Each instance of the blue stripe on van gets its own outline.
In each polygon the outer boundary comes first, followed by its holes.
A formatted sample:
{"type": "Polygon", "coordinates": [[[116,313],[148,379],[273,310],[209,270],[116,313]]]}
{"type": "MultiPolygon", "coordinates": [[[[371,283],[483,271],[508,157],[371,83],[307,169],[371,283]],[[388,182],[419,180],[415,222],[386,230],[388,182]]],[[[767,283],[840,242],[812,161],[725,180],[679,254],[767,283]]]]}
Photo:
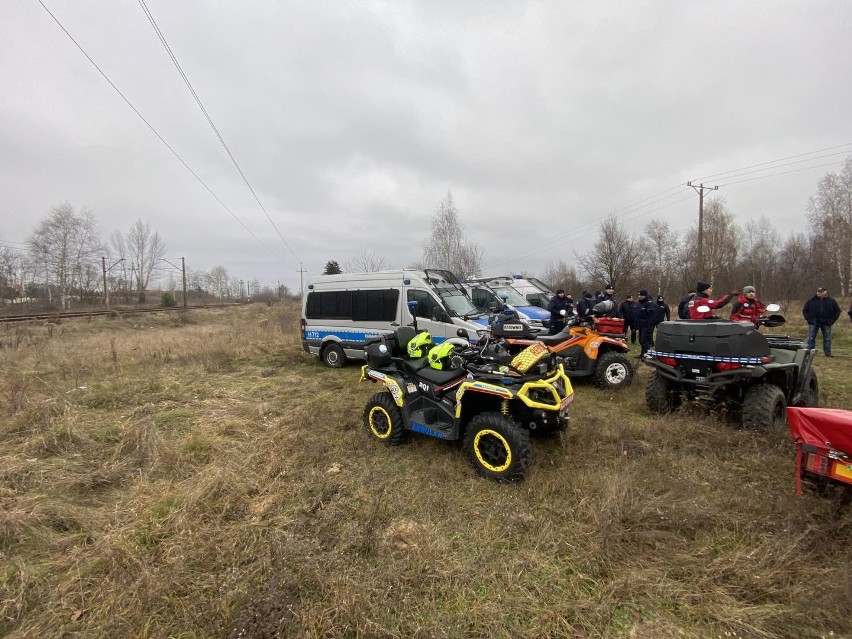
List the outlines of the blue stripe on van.
{"type": "Polygon", "coordinates": [[[550,319],[550,312],[545,309],[539,307],[533,306],[526,306],[524,307],[517,307],[519,311],[525,314],[532,319],[546,320],[550,319]]]}
{"type": "MultiPolygon", "coordinates": [[[[344,329],[330,330],[305,329],[305,340],[321,342],[328,337],[337,337],[341,342],[353,344],[358,343],[364,343],[367,339],[380,336],[382,333],[378,332],[348,331],[344,329]]],[[[432,336],[432,343],[439,344],[448,338],[439,336],[432,336]]]]}

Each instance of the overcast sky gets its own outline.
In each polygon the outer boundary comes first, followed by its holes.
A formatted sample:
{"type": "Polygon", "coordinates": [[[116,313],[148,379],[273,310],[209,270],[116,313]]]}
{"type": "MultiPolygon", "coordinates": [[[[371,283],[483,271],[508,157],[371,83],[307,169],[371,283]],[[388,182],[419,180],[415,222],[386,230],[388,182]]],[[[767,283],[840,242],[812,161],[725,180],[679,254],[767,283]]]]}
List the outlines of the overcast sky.
{"type": "Polygon", "coordinates": [[[451,190],[468,238],[485,249],[485,274],[541,270],[550,260],[567,259],[593,242],[598,221],[616,210],[632,231],[659,217],[681,233],[697,221],[697,195],[683,182],[732,171],[712,179],[740,224],[766,215],[783,235],[805,229],[805,208],[819,178],[852,154],[852,2],[637,1],[619,2],[289,2],[285,0],[145,0],[171,49],[269,215],[286,240],[285,245],[223,149],[173,65],[139,3],[134,0],[43,0],[45,5],[156,130],[260,241],[247,232],[170,152],[97,71],[36,0],[2,0],[0,14],[0,243],[23,242],[52,206],[64,200],[93,211],[103,238],[141,217],[164,236],[170,257],[186,256],[188,267],[206,270],[220,264],[239,277],[298,288],[300,261],[311,275],[332,258],[343,264],[360,248],[383,254],[393,268],[418,260],[437,205],[451,190]],[[758,174],[734,170],[783,158],[758,174]]]}

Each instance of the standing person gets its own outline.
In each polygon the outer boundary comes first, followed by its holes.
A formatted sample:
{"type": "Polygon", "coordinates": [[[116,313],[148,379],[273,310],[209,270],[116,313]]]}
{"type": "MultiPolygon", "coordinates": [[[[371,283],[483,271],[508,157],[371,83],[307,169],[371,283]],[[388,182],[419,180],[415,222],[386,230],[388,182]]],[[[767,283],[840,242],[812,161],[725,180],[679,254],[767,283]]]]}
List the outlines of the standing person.
{"type": "Polygon", "coordinates": [[[663,295],[658,295],[656,301],[658,307],[657,324],[661,323],[663,321],[670,321],[671,317],[671,309],[666,303],[663,295]]]}
{"type": "Polygon", "coordinates": [[[639,357],[640,359],[653,345],[653,335],[658,309],[656,303],[648,297],[648,292],[645,288],[638,291],[638,301],[635,313],[635,323],[639,332],[639,339],[641,350],[639,357]]]}
{"type": "Polygon", "coordinates": [[[828,291],[823,287],[819,287],[815,296],[809,299],[803,307],[803,315],[809,326],[808,337],[808,348],[814,350],[817,332],[822,330],[823,349],[825,356],[831,357],[831,328],[840,315],[840,308],[836,301],[828,295],[828,291]]]}
{"type": "Polygon", "coordinates": [[[619,303],[614,294],[614,285],[610,283],[605,285],[604,291],[600,298],[600,301],[612,301],[613,305],[613,309],[606,315],[613,318],[621,317],[619,313],[619,303]]]}
{"type": "Polygon", "coordinates": [[[847,312],[850,318],[850,321],[852,321],[852,305],[850,305],[850,308],[848,312],[847,312]]]}
{"type": "Polygon", "coordinates": [[[678,317],[681,319],[689,319],[689,313],[688,306],[689,302],[693,299],[696,294],[696,290],[691,289],[684,298],[681,299],[678,305],[678,317]]]}
{"type": "Polygon", "coordinates": [[[577,307],[577,313],[580,317],[584,317],[590,313],[595,303],[591,292],[584,290],[582,294],[582,299],[578,302],[577,307]]]}
{"type": "Polygon", "coordinates": [[[629,294],[619,306],[619,316],[625,320],[625,328],[629,330],[631,343],[636,344],[637,332],[635,313],[638,308],[637,302],[633,299],[633,295],[629,294]]]}
{"type": "Polygon", "coordinates": [[[730,317],[731,321],[749,321],[757,326],[760,316],[766,311],[765,307],[757,297],[755,287],[749,285],[742,288],[742,293],[733,304],[730,317]]]}
{"type": "Polygon", "coordinates": [[[564,289],[558,289],[556,294],[550,301],[547,309],[550,313],[550,334],[554,335],[558,333],[565,327],[565,323],[569,316],[573,314],[573,305],[566,296],[564,289]]]}
{"type": "Polygon", "coordinates": [[[712,295],[712,285],[699,281],[696,286],[697,293],[688,304],[689,315],[689,319],[693,320],[698,319],[708,319],[717,317],[713,311],[722,307],[729,303],[732,299],[740,294],[740,291],[733,291],[716,300],[709,297],[712,295]],[[705,312],[697,310],[704,305],[710,308],[705,312]]]}

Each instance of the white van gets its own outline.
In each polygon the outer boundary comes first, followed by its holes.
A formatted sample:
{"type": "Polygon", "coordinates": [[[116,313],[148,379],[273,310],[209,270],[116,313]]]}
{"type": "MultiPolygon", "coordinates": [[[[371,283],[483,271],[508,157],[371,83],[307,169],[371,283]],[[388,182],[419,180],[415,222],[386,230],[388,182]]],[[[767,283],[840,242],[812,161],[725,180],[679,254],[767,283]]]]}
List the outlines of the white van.
{"type": "Polygon", "coordinates": [[[538,279],[531,277],[525,278],[519,275],[505,276],[500,276],[476,278],[477,281],[484,282],[493,288],[497,289],[500,287],[509,286],[515,289],[525,297],[530,305],[546,309],[551,298],[555,296],[555,292],[538,279]]]}
{"type": "Polygon", "coordinates": [[[304,350],[319,357],[329,367],[342,367],[348,358],[362,359],[364,342],[369,338],[391,333],[398,327],[412,324],[414,319],[408,303],[417,302],[414,306],[418,329],[429,331],[435,344],[456,337],[460,328],[465,330],[469,339],[474,343],[488,326],[488,316],[474,307],[466,291],[454,275],[448,271],[431,269],[423,270],[404,270],[319,276],[308,281],[302,309],[301,336],[304,350]]]}

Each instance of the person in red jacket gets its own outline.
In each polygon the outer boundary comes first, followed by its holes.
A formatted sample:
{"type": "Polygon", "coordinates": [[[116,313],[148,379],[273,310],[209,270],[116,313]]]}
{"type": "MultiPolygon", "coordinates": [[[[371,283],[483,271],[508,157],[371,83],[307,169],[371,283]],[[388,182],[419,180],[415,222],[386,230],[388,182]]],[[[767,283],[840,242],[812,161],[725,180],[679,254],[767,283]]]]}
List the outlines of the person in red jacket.
{"type": "Polygon", "coordinates": [[[713,285],[699,281],[696,286],[697,293],[688,304],[689,318],[690,320],[715,318],[716,316],[713,311],[722,307],[731,301],[731,299],[739,295],[741,291],[734,291],[725,295],[717,300],[711,299],[713,285]],[[699,307],[709,306],[709,311],[703,312],[698,310],[699,307]]]}
{"type": "Polygon", "coordinates": [[[734,321],[747,321],[757,325],[760,317],[767,309],[757,297],[755,286],[746,286],[742,289],[742,293],[733,304],[730,319],[734,321]]]}

